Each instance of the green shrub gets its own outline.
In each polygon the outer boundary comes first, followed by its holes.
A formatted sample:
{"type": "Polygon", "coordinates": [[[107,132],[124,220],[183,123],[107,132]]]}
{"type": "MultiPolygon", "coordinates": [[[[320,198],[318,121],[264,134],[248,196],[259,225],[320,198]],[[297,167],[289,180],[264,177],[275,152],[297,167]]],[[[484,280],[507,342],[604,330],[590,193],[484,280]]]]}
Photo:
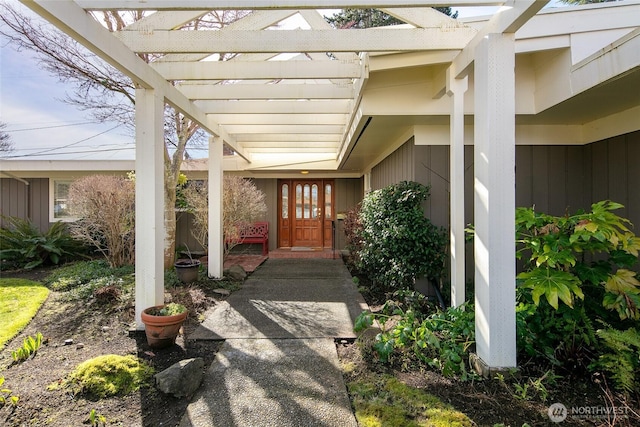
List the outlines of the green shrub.
{"type": "Polygon", "coordinates": [[[31,269],[43,265],[57,265],[83,256],[86,249],[80,242],[72,238],[65,223],[59,222],[54,223],[46,232],[41,233],[31,221],[15,217],[2,217],[9,226],[0,228],[0,263],[2,269],[11,268],[20,268],[31,269]]]}
{"type": "MultiPolygon", "coordinates": [[[[111,354],[97,357],[86,361],[77,366],[75,370],[71,373],[63,383],[63,386],[68,386],[76,393],[89,394],[101,398],[118,395],[126,395],[135,391],[146,384],[154,374],[154,370],[143,361],[132,355],[124,356],[111,354]]],[[[49,388],[56,388],[55,385],[49,388]]]]}
{"type": "Polygon", "coordinates": [[[375,320],[380,325],[381,331],[375,338],[373,347],[382,362],[387,363],[392,362],[394,358],[406,356],[406,350],[410,351],[417,359],[446,376],[458,376],[464,380],[475,377],[475,374],[468,370],[467,365],[469,354],[475,343],[475,321],[473,306],[466,304],[425,315],[421,311],[410,308],[404,310],[396,304],[385,304],[380,313],[363,312],[356,320],[355,331],[361,332],[372,326],[375,320]],[[387,328],[387,322],[392,326],[387,328]]]}
{"type": "Polygon", "coordinates": [[[519,258],[524,260],[524,271],[517,276],[517,333],[520,356],[544,359],[557,366],[565,366],[575,371],[576,367],[589,370],[601,369],[611,374],[616,386],[628,393],[631,389],[629,379],[635,379],[638,367],[637,333],[632,328],[640,317],[640,280],[632,268],[637,264],[640,239],[630,231],[632,223],[612,212],[624,206],[610,201],[602,201],[591,205],[591,211],[557,217],[536,212],[532,209],[519,208],[516,212],[516,238],[519,258]],[[611,326],[596,333],[594,325],[599,322],[611,326]]]}
{"type": "Polygon", "coordinates": [[[367,194],[362,203],[359,216],[362,229],[354,228],[361,241],[361,249],[358,255],[357,268],[366,273],[376,286],[380,286],[387,291],[391,291],[403,288],[412,288],[415,278],[425,277],[433,281],[439,281],[444,271],[447,239],[443,229],[435,226],[424,215],[422,203],[429,195],[429,188],[419,183],[404,181],[367,194]]]}
{"type": "Polygon", "coordinates": [[[132,276],[135,271],[134,266],[129,265],[117,268],[110,267],[108,262],[104,260],[92,260],[90,261],[83,261],[65,265],[55,270],[45,278],[45,284],[51,289],[57,291],[67,291],[88,283],[96,279],[108,277],[125,278],[132,276]]]}

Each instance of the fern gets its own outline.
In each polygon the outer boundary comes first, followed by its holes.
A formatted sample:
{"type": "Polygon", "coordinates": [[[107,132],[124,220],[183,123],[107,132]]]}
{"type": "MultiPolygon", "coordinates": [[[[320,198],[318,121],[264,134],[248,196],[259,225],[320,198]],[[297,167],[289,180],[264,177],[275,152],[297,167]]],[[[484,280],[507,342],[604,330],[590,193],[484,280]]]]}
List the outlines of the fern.
{"type": "Polygon", "coordinates": [[[596,332],[602,343],[611,351],[602,355],[590,366],[593,370],[599,368],[610,373],[616,387],[626,393],[632,393],[636,388],[636,380],[640,371],[640,333],[634,328],[630,328],[624,331],[612,328],[602,329],[596,332]]]}

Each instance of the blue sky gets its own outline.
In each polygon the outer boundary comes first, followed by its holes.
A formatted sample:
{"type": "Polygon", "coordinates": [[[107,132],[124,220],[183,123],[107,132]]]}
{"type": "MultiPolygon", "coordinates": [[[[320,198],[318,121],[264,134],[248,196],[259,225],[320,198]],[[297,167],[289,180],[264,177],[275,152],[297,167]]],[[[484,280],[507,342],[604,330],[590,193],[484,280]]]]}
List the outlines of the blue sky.
{"type": "MultiPolygon", "coordinates": [[[[19,159],[134,159],[134,142],[132,136],[123,128],[114,123],[99,124],[93,123],[86,113],[66,104],[61,101],[69,88],[58,82],[56,78],[41,70],[35,58],[29,52],[16,52],[4,38],[0,38],[0,122],[8,124],[5,130],[10,134],[15,150],[9,155],[19,159]]],[[[460,17],[492,14],[495,8],[459,8],[460,17]]],[[[550,2],[550,6],[557,5],[558,0],[550,2]]]]}

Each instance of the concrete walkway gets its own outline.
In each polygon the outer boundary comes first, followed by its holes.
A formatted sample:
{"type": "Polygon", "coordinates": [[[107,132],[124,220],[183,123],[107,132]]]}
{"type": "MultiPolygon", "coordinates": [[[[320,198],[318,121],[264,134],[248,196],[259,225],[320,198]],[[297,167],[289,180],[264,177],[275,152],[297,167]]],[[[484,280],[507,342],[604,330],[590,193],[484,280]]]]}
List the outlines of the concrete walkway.
{"type": "Polygon", "coordinates": [[[351,276],[341,260],[317,259],[269,259],[248,278],[241,289],[211,310],[202,324],[188,339],[225,341],[205,377],[203,385],[187,409],[179,427],[202,427],[321,426],[357,427],[350,404],[343,379],[334,341],[339,338],[355,338],[353,331],[354,319],[368,307],[351,280],[351,276]]]}

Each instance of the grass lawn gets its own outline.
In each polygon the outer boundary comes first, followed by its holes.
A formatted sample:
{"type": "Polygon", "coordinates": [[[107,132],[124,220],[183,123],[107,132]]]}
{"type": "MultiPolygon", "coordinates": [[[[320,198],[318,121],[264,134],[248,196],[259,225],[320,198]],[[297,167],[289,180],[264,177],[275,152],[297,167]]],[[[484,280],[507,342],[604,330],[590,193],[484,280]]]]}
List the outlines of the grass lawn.
{"type": "Polygon", "coordinates": [[[0,279],[0,326],[0,349],[4,348],[7,342],[15,336],[30,322],[46,299],[49,293],[48,289],[37,282],[23,279],[0,279]]]}

